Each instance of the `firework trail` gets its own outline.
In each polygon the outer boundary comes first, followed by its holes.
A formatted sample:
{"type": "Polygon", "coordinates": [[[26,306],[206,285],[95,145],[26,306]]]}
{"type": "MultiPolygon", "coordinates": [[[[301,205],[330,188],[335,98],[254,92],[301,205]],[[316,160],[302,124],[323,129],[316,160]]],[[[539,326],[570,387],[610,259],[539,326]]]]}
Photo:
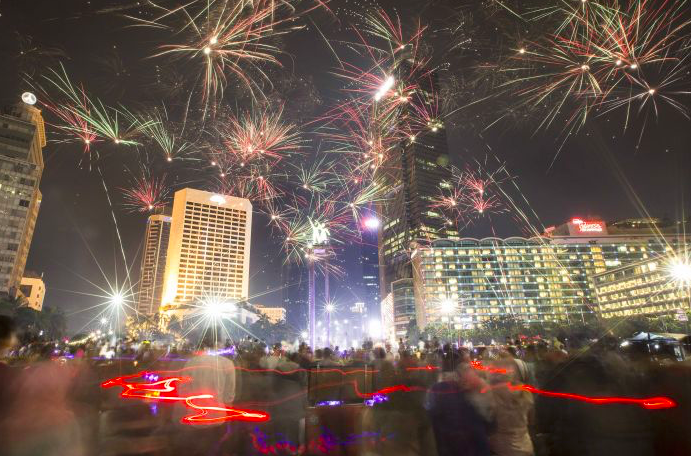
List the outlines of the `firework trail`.
{"type": "Polygon", "coordinates": [[[151,176],[143,169],[141,175],[133,178],[131,187],[127,188],[120,188],[124,202],[123,206],[130,212],[139,212],[146,213],[162,209],[166,206],[170,193],[170,188],[167,182],[167,177],[164,173],[161,177],[151,176]]]}

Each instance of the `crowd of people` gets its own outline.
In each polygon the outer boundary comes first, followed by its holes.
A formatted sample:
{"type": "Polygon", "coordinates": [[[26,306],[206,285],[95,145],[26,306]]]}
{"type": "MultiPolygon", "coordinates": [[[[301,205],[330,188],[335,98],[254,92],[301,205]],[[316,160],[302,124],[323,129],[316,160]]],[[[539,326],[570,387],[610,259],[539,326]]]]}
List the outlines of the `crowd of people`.
{"type": "Polygon", "coordinates": [[[683,455],[691,454],[691,368],[683,363],[664,366],[626,358],[617,350],[618,344],[606,338],[582,350],[567,349],[559,342],[509,340],[503,345],[469,348],[433,340],[411,347],[400,341],[398,348],[367,342],[358,348],[328,347],[312,350],[304,342],[296,349],[278,343],[270,347],[255,338],[219,345],[207,337],[191,347],[160,347],[145,343],[119,342],[115,347],[93,340],[71,345],[43,341],[19,345],[12,319],[0,315],[0,455],[196,455],[309,454],[522,456],[563,455],[683,455]],[[205,392],[221,405],[267,412],[271,418],[263,423],[232,421],[193,426],[181,424],[185,406],[150,399],[136,401],[121,398],[116,390],[100,388],[105,379],[138,373],[183,372],[188,379],[179,385],[180,396],[205,392]],[[677,406],[666,410],[649,410],[630,404],[595,404],[535,393],[535,389],[593,397],[672,397],[677,406]]]}

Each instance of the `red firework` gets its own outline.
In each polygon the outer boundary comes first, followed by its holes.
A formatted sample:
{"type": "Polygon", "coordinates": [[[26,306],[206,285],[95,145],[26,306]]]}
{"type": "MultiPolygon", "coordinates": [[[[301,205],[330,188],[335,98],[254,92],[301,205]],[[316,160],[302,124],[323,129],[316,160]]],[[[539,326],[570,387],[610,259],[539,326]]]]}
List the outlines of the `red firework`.
{"type": "Polygon", "coordinates": [[[132,212],[140,212],[144,213],[153,211],[165,207],[167,198],[171,192],[166,181],[165,173],[161,178],[144,176],[138,177],[133,180],[133,184],[131,188],[121,188],[125,202],[124,206],[132,212]]]}

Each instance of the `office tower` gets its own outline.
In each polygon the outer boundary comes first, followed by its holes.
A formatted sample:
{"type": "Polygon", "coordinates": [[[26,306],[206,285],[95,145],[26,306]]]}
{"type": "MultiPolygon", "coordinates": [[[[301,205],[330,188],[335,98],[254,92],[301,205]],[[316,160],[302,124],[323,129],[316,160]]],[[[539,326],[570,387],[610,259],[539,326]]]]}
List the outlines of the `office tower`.
{"type": "Polygon", "coordinates": [[[362,232],[362,242],[360,246],[359,264],[361,268],[360,277],[358,277],[359,298],[364,304],[364,316],[378,316],[380,313],[380,291],[379,269],[378,250],[376,234],[369,231],[362,232]]]}
{"type": "Polygon", "coordinates": [[[145,236],[141,267],[137,309],[139,313],[146,315],[152,315],[157,313],[161,304],[168,246],[169,242],[171,223],[172,217],[161,214],[155,214],[148,217],[145,236]]]}
{"type": "MultiPolygon", "coordinates": [[[[427,129],[404,141],[400,145],[389,152],[378,172],[386,190],[387,200],[379,204],[378,211],[382,217],[379,235],[380,292],[383,297],[391,291],[391,284],[396,280],[413,277],[409,254],[410,243],[416,240],[430,240],[457,236],[457,232],[431,204],[440,195],[440,185],[451,180],[446,132],[441,122],[437,121],[427,129]]],[[[434,93],[437,82],[437,74],[433,72],[420,80],[417,95],[423,103],[434,103],[434,93]]],[[[409,74],[409,64],[404,61],[399,68],[399,75],[409,74]]]]}
{"type": "Polygon", "coordinates": [[[282,298],[283,306],[286,310],[286,322],[291,326],[300,330],[306,330],[308,326],[308,295],[309,291],[308,268],[307,264],[290,261],[282,266],[282,298]]]}
{"type": "Polygon", "coordinates": [[[391,294],[393,303],[393,317],[394,335],[397,342],[400,339],[406,340],[407,332],[410,321],[415,318],[415,310],[414,283],[412,278],[405,278],[394,281],[391,286],[392,290],[391,294]]]}
{"type": "Polygon", "coordinates": [[[561,226],[548,229],[546,235],[530,238],[514,237],[503,239],[494,238],[449,240],[445,239],[418,245],[413,254],[416,316],[419,328],[436,323],[452,323],[459,329],[473,327],[495,317],[510,316],[529,322],[554,321],[581,321],[597,307],[594,278],[612,269],[649,259],[667,256],[673,251],[683,249],[685,239],[679,235],[675,224],[664,225],[650,221],[630,220],[607,224],[600,220],[574,219],[561,226]]]}
{"type": "Polygon", "coordinates": [[[204,306],[212,302],[215,307],[228,305],[229,310],[235,307],[234,302],[248,299],[252,209],[251,202],[246,199],[187,188],[175,192],[164,282],[164,293],[161,310],[167,316],[174,315],[181,317],[204,310],[204,306]]]}
{"type": "Polygon", "coordinates": [[[34,108],[35,97],[29,93],[22,97],[30,103],[22,102],[4,110],[0,115],[0,293],[13,295],[19,287],[27,259],[41,200],[39,185],[43,169],[42,149],[46,144],[45,128],[40,109],[34,108]]]}

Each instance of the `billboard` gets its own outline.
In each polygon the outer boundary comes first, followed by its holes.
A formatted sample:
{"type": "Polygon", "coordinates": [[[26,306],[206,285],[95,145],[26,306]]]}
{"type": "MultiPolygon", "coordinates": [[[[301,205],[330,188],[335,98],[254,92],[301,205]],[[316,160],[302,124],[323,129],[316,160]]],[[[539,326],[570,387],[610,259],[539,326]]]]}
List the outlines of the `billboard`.
{"type": "Polygon", "coordinates": [[[573,218],[568,224],[569,234],[573,236],[582,236],[603,235],[607,234],[606,222],[599,220],[586,220],[579,218],[573,218]]]}

